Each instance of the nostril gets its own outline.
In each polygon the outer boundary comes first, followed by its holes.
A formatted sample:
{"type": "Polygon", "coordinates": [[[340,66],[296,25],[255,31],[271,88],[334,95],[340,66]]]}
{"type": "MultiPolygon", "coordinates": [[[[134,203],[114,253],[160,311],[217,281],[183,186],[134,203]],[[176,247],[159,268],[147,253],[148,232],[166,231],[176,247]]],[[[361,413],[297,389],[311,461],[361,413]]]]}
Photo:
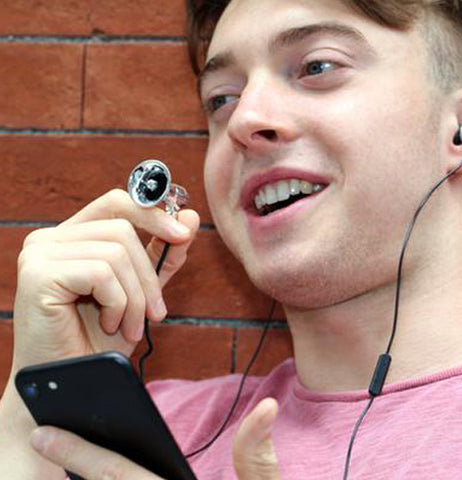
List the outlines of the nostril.
{"type": "Polygon", "coordinates": [[[261,136],[270,141],[274,141],[277,140],[277,134],[275,130],[271,130],[270,129],[266,130],[261,130],[255,133],[254,135],[258,135],[261,136]]]}

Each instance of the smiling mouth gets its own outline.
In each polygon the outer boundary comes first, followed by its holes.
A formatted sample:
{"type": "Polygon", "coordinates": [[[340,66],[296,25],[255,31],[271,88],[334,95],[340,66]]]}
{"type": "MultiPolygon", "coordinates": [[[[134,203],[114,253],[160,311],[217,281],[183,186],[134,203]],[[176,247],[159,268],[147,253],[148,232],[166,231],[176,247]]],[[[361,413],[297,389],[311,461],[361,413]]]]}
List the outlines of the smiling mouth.
{"type": "Polygon", "coordinates": [[[315,184],[305,181],[297,179],[290,179],[281,181],[267,185],[260,189],[254,199],[254,204],[257,214],[262,217],[270,215],[270,214],[283,209],[305,198],[316,195],[324,190],[328,186],[321,184],[315,184]]]}

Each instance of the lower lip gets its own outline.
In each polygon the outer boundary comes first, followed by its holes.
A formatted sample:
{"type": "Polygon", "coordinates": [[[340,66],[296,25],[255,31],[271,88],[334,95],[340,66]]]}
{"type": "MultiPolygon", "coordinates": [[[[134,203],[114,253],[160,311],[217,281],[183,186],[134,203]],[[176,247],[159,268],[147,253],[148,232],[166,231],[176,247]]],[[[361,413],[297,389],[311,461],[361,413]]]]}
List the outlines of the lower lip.
{"type": "Polygon", "coordinates": [[[249,227],[253,234],[258,235],[276,229],[282,228],[296,220],[301,211],[306,212],[306,211],[315,207],[319,200],[328,189],[328,187],[322,191],[314,195],[309,196],[296,202],[288,207],[276,211],[265,216],[259,216],[256,211],[247,211],[246,215],[249,227]]]}

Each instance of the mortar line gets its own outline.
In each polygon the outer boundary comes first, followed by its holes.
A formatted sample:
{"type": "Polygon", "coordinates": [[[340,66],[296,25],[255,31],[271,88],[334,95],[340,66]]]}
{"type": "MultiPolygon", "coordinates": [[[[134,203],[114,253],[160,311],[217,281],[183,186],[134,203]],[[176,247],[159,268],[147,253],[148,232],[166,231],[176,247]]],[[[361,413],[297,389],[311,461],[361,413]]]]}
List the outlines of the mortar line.
{"type": "Polygon", "coordinates": [[[138,36],[132,35],[120,36],[94,35],[70,36],[48,35],[4,35],[0,37],[0,43],[36,43],[71,44],[100,44],[123,43],[141,44],[142,43],[186,43],[186,37],[180,36],[138,36]]]}
{"type": "MultiPolygon", "coordinates": [[[[62,221],[42,220],[14,220],[0,219],[0,228],[25,227],[35,227],[39,228],[44,227],[54,227],[58,225],[62,221]]],[[[200,224],[200,230],[207,231],[214,231],[216,227],[212,224],[200,224]]]]}
{"type": "Polygon", "coordinates": [[[128,129],[92,128],[64,129],[54,128],[54,129],[31,127],[21,128],[12,128],[0,126],[0,135],[6,135],[51,136],[55,135],[64,136],[135,136],[162,137],[168,136],[177,137],[207,138],[208,134],[207,130],[178,130],[174,129],[170,130],[144,129],[128,129]]]}
{"type": "MultiPolygon", "coordinates": [[[[255,328],[262,329],[264,325],[262,321],[245,319],[224,319],[202,318],[198,317],[194,318],[187,317],[189,318],[182,318],[168,319],[164,320],[163,324],[170,325],[183,325],[200,326],[227,327],[231,327],[237,330],[237,333],[240,328],[255,328]]],[[[270,329],[282,329],[287,330],[288,328],[284,321],[275,321],[270,325],[270,329]]],[[[6,310],[4,311],[0,311],[0,320],[11,319],[13,316],[13,310],[6,310]]]]}

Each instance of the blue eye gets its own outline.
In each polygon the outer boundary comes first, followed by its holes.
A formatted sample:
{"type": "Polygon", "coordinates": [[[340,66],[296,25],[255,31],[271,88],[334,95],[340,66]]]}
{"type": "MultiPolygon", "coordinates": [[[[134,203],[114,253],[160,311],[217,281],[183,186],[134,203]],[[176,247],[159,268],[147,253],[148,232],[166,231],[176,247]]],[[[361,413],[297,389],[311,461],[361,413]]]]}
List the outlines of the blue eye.
{"type": "Polygon", "coordinates": [[[327,61],[323,61],[317,60],[319,61],[313,61],[306,63],[303,67],[303,73],[309,76],[314,76],[318,75],[334,70],[335,66],[333,62],[327,61]]]}
{"type": "Polygon", "coordinates": [[[231,101],[235,100],[236,99],[236,95],[218,95],[213,97],[208,101],[205,108],[211,112],[214,112],[224,106],[231,101]]]}

